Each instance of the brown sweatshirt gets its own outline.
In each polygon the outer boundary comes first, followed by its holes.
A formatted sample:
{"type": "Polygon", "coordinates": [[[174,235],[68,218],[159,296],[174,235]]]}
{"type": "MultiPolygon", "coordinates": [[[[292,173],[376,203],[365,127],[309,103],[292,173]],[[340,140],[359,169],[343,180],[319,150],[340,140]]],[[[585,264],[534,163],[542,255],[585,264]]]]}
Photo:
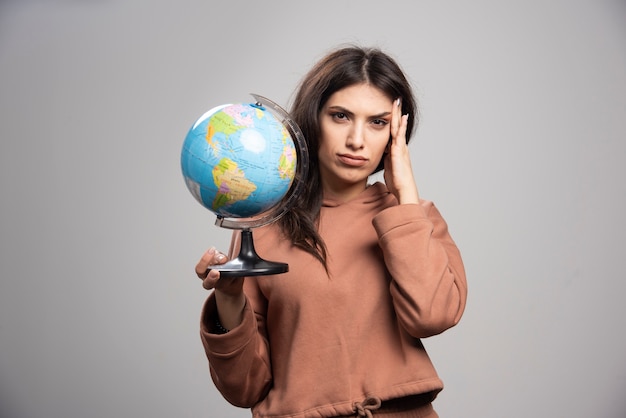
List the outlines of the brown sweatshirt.
{"type": "Polygon", "coordinates": [[[247,301],[242,324],[224,335],[212,334],[216,311],[213,293],[209,297],[202,313],[201,334],[214,383],[227,400],[236,406],[252,408],[254,417],[328,417],[354,414],[354,404],[369,398],[377,398],[383,401],[418,394],[430,394],[433,398],[444,387],[419,339],[440,333],[458,323],[465,307],[467,290],[464,268],[459,251],[449,234],[445,221],[431,202],[423,201],[419,204],[399,205],[382,183],[375,183],[350,202],[341,203],[325,200],[321,210],[319,230],[327,246],[329,275],[315,258],[290,244],[275,224],[254,230],[255,248],[264,259],[289,262],[289,272],[281,275],[246,278],[244,286],[247,301]]]}

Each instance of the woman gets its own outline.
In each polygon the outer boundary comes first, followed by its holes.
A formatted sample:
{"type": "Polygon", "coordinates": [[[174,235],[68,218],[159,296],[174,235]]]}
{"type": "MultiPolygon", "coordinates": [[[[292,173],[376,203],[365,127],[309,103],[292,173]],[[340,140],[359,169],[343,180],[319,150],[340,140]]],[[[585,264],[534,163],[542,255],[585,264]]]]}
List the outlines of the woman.
{"type": "MultiPolygon", "coordinates": [[[[203,307],[201,333],[213,380],[224,397],[235,406],[252,408],[254,417],[340,417],[344,416],[437,417],[431,403],[443,386],[420,340],[440,333],[458,323],[465,307],[467,288],[462,260],[443,219],[432,203],[419,198],[407,146],[418,111],[408,81],[395,61],[380,50],[350,47],[331,52],[313,67],[300,84],[290,113],[305,135],[311,157],[307,188],[292,210],[276,223],[255,230],[255,247],[264,258],[289,262],[289,272],[281,275],[219,280],[219,271],[207,270],[209,265],[226,262],[227,257],[211,247],[202,257],[195,269],[205,288],[214,290],[203,307]],[[368,184],[368,176],[384,168],[384,183],[368,184]]],[[[239,244],[236,233],[229,254],[234,254],[239,244]]]]}

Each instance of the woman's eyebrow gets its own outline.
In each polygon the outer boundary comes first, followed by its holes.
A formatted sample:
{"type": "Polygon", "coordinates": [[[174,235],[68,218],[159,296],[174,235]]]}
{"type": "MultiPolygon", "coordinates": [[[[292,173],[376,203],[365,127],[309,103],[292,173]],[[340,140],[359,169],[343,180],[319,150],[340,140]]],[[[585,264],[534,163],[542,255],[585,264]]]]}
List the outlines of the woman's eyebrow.
{"type": "MultiPolygon", "coordinates": [[[[346,114],[348,116],[354,116],[354,113],[342,106],[338,105],[333,105],[335,106],[329,106],[327,110],[339,112],[346,114]]],[[[377,114],[368,116],[368,118],[375,119],[377,118],[381,118],[389,116],[392,112],[387,111],[377,114]]]]}
{"type": "Polygon", "coordinates": [[[354,115],[355,114],[343,106],[335,105],[333,106],[329,106],[328,109],[329,111],[340,112],[350,116],[354,115]]]}

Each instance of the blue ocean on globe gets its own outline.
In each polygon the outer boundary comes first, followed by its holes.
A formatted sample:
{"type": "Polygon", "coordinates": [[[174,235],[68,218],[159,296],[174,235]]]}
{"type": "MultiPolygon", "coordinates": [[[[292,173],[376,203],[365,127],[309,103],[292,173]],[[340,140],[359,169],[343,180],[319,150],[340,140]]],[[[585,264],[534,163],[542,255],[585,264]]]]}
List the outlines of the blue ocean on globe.
{"type": "Polygon", "coordinates": [[[265,212],[278,204],[288,191],[295,175],[297,156],[294,142],[285,126],[270,112],[260,105],[250,104],[233,104],[218,106],[205,113],[193,124],[184,141],[181,156],[181,166],[185,182],[189,190],[198,202],[218,216],[226,218],[250,218],[265,212]]]}

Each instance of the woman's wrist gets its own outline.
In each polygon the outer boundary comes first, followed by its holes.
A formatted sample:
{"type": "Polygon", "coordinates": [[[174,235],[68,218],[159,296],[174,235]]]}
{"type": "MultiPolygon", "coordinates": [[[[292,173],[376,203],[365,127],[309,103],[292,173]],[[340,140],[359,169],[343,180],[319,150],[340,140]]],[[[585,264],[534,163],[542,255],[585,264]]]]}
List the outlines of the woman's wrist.
{"type": "Polygon", "coordinates": [[[220,335],[228,333],[230,330],[225,328],[221,323],[219,319],[216,317],[213,324],[213,333],[216,334],[220,335]]]}
{"type": "Polygon", "coordinates": [[[419,204],[419,194],[416,187],[408,187],[403,190],[399,190],[397,196],[399,204],[419,204]]]}
{"type": "Polygon", "coordinates": [[[221,326],[222,327],[227,330],[231,330],[237,327],[243,320],[243,314],[246,302],[245,294],[242,292],[238,294],[234,295],[222,292],[218,289],[215,289],[215,298],[218,316],[218,320],[221,326]]]}

